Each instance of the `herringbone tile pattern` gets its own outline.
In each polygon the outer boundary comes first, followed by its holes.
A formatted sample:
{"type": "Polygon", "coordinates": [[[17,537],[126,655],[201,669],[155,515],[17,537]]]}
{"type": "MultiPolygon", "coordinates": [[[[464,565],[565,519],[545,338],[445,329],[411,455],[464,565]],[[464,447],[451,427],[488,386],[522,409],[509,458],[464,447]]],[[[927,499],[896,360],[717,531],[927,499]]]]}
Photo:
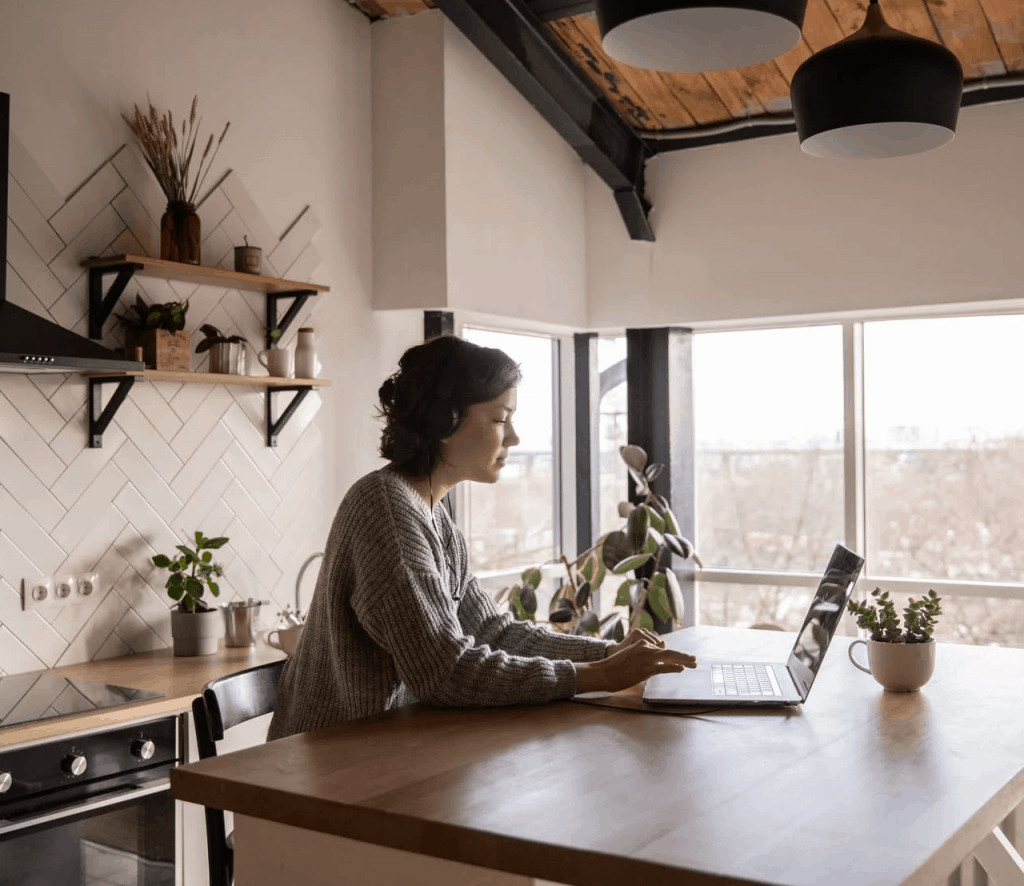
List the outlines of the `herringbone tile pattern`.
{"type": "MultiPolygon", "coordinates": [[[[170,644],[170,601],[162,588],[167,573],[150,565],[154,553],[165,552],[196,529],[231,538],[217,559],[226,567],[221,600],[250,597],[272,602],[260,610],[266,627],[293,597],[295,577],[304,558],[321,547],[334,503],[322,500],[323,445],[316,419],[321,399],[311,392],[280,437],[276,449],[265,446],[262,389],[162,383],[137,383],[104,436],[102,449],[87,449],[87,383],[79,375],[0,375],[0,675],[160,648],[170,644]],[[90,603],[40,613],[21,611],[22,578],[94,571],[100,574],[100,591],[90,603]]],[[[135,148],[124,147],[66,201],[12,134],[9,215],[8,299],[83,335],[87,334],[87,279],[80,262],[90,255],[126,253],[159,254],[159,219],[166,201],[135,148]]],[[[275,235],[236,175],[230,173],[198,207],[203,226],[203,265],[233,267],[233,247],[247,241],[264,249],[264,273],[300,280],[311,280],[321,261],[312,241],[321,224],[309,207],[280,239],[275,235]]],[[[124,294],[127,301],[140,292],[148,303],[189,298],[188,330],[209,322],[227,332],[242,333],[258,350],[263,338],[263,300],[258,294],[135,277],[124,294]]],[[[283,344],[293,346],[297,327],[309,324],[317,301],[311,298],[283,344]]],[[[113,317],[105,328],[104,343],[115,348],[123,343],[113,317]]],[[[249,374],[262,373],[250,348],[249,374]]],[[[206,355],[198,355],[192,368],[205,369],[206,355]]]]}

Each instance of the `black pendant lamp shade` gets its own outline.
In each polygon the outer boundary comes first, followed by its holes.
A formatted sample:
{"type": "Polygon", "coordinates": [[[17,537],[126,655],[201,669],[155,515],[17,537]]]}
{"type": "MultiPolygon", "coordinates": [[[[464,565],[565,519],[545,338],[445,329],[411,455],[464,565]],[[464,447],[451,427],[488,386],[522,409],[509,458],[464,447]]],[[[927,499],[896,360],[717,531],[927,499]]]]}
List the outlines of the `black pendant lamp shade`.
{"type": "Polygon", "coordinates": [[[955,54],[939,44],[893,29],[885,21],[877,0],[871,0],[864,25],[856,33],[808,58],[795,72],[791,86],[793,111],[802,151],[815,156],[869,159],[900,156],[936,148],[950,141],[954,136],[963,87],[963,70],[955,54]]]}
{"type": "Polygon", "coordinates": [[[669,72],[704,72],[730,70],[750,66],[782,56],[800,41],[807,0],[596,0],[595,9],[604,51],[612,58],[629,66],[669,72]]]}

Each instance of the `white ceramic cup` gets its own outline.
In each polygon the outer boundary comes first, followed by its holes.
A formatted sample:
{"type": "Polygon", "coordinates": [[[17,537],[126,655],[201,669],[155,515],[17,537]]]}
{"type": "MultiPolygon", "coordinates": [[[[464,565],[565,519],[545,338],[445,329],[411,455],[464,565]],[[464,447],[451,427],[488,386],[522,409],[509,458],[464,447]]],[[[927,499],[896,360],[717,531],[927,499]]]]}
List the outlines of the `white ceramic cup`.
{"type": "Polygon", "coordinates": [[[934,671],[936,645],[934,641],[923,643],[891,643],[872,640],[855,640],[848,649],[850,660],[857,668],[869,674],[887,690],[903,692],[918,690],[928,682],[934,671]],[[857,661],[854,655],[854,649],[859,643],[866,646],[869,667],[865,667],[857,661]]]}
{"type": "Polygon", "coordinates": [[[293,654],[298,644],[302,631],[303,626],[299,625],[282,628],[276,628],[268,632],[266,636],[266,640],[267,644],[277,649],[284,651],[289,656],[293,654]],[[276,642],[274,636],[277,635],[276,642]]]}
{"type": "Polygon", "coordinates": [[[293,377],[292,358],[292,352],[285,348],[272,348],[258,352],[258,361],[265,367],[270,375],[276,377],[293,377]]]}

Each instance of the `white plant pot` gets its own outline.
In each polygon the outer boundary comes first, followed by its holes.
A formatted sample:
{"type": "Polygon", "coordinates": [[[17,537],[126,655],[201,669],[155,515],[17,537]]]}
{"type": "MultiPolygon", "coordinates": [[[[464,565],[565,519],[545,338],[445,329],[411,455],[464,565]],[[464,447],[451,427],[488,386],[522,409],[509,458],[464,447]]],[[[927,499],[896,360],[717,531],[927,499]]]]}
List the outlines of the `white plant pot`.
{"type": "Polygon", "coordinates": [[[224,620],[219,608],[204,612],[184,612],[175,607],[171,612],[171,625],[174,656],[194,656],[215,654],[218,650],[218,642],[224,631],[224,620]]]}

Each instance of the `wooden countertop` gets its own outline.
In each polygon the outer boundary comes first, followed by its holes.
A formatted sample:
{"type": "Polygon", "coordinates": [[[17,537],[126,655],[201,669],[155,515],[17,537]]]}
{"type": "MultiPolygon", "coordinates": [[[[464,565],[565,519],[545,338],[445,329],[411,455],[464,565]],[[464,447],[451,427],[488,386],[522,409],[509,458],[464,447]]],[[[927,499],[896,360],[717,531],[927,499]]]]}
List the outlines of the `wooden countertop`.
{"type": "MultiPolygon", "coordinates": [[[[731,709],[691,716],[662,716],[569,702],[487,709],[437,709],[418,705],[177,768],[171,773],[172,790],[177,798],[306,829],[567,884],[672,883],[752,882],[810,886],[826,882],[855,885],[940,882],[1024,797],[1024,650],[939,645],[935,676],[920,693],[888,693],[846,660],[850,638],[837,637],[805,705],[772,710],[731,709]]],[[[793,634],[701,627],[671,634],[670,644],[708,661],[737,639],[748,644],[739,660],[789,654],[793,634]]]]}
{"type": "Polygon", "coordinates": [[[215,655],[176,657],[169,649],[54,668],[50,673],[139,689],[158,691],[165,694],[160,698],[139,701],[118,707],[80,713],[29,723],[0,728],[0,750],[24,743],[127,722],[148,717],[186,711],[207,682],[218,677],[264,663],[285,658],[284,653],[259,640],[253,647],[221,647],[215,655]]]}

